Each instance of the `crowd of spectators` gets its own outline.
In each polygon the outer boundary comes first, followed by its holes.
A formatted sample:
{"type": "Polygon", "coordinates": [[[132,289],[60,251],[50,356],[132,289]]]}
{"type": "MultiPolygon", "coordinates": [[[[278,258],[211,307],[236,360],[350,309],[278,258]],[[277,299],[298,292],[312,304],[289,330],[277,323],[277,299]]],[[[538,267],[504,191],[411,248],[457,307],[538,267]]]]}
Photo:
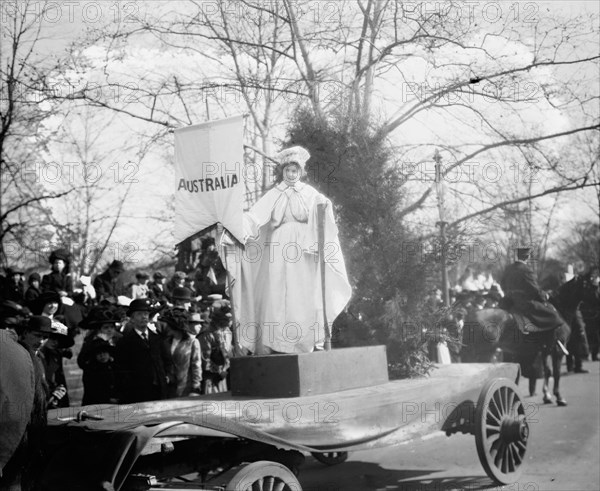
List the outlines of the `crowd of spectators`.
{"type": "Polygon", "coordinates": [[[75,356],[82,373],[83,405],[107,403],[132,403],[226,391],[228,387],[228,372],[232,349],[232,309],[225,293],[223,277],[226,272],[216,251],[213,238],[203,240],[203,250],[195,270],[188,273],[176,270],[169,279],[162,271],[135,271],[135,282],[124,284],[122,277],[128,275],[122,262],[114,259],[96,278],[82,277],[74,284],[70,270],[71,264],[69,252],[61,248],[52,252],[49,258],[50,271],[45,274],[32,272],[27,276],[19,269],[7,267],[5,276],[0,275],[0,327],[7,330],[32,355],[45,395],[46,408],[66,407],[71,404],[62,359],[75,356]],[[76,344],[76,336],[81,336],[82,341],[76,344]]]}

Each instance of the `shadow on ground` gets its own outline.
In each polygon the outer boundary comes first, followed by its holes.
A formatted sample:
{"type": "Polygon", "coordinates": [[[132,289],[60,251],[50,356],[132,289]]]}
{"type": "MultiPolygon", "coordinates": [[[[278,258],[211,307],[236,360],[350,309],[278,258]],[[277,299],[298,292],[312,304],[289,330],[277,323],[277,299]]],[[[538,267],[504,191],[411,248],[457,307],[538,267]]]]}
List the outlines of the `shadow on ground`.
{"type": "Polygon", "coordinates": [[[351,461],[335,466],[327,467],[309,457],[299,473],[303,491],[361,491],[374,490],[423,491],[451,491],[458,490],[478,491],[498,488],[487,476],[449,476],[440,478],[428,477],[439,472],[443,472],[443,469],[412,469],[394,470],[386,469],[375,463],[359,462],[351,461]]]}

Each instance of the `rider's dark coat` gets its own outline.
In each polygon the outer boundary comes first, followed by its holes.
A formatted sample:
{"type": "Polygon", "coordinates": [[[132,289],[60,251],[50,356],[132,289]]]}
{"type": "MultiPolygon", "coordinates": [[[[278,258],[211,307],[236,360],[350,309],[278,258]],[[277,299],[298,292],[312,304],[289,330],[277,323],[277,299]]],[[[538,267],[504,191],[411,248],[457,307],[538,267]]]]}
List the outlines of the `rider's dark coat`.
{"type": "Polygon", "coordinates": [[[502,277],[501,286],[506,296],[509,310],[513,310],[525,316],[537,327],[541,329],[553,329],[565,323],[555,308],[546,299],[545,295],[539,287],[534,274],[530,267],[525,262],[517,261],[505,269],[503,279],[502,277]]]}

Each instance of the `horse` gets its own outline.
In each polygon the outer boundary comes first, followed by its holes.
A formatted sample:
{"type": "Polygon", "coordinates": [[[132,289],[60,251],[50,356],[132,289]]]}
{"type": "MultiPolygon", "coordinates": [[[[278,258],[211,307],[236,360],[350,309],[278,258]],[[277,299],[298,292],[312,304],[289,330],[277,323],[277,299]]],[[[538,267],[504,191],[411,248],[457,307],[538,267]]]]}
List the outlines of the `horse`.
{"type": "MultiPolygon", "coordinates": [[[[585,338],[585,328],[579,307],[583,300],[593,297],[596,289],[591,280],[591,276],[576,276],[569,281],[562,284],[558,289],[555,294],[550,297],[550,301],[558,311],[569,327],[571,332],[571,337],[568,347],[571,352],[579,348],[573,342],[579,339],[581,343],[587,345],[585,338]]],[[[549,379],[551,374],[554,378],[555,387],[557,387],[560,376],[560,363],[557,368],[553,362],[552,369],[552,373],[545,367],[544,372],[543,399],[544,403],[552,403],[549,388],[549,379]]],[[[566,401],[562,399],[563,404],[559,405],[566,405],[566,401]]]]}
{"type": "Polygon", "coordinates": [[[550,355],[554,377],[554,393],[558,405],[562,406],[566,405],[566,401],[559,392],[560,368],[564,354],[558,342],[564,346],[570,333],[569,327],[565,322],[550,329],[539,329],[524,317],[517,314],[513,314],[501,308],[485,308],[483,309],[470,309],[465,319],[462,334],[462,345],[461,358],[463,362],[476,362],[481,363],[501,361],[515,362],[520,364],[523,376],[529,379],[530,396],[535,394],[535,381],[544,375],[544,366],[543,361],[550,355]]]}

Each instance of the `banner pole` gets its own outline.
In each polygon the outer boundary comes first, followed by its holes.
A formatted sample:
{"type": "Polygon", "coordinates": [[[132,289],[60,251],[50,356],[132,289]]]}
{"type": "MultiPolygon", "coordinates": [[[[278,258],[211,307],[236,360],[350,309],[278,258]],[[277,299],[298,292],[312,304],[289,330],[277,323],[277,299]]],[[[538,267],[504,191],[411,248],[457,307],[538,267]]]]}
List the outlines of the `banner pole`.
{"type": "Polygon", "coordinates": [[[325,351],[331,350],[331,334],[327,316],[326,293],[326,277],[324,249],[325,243],[324,231],[325,223],[325,214],[327,203],[321,203],[317,205],[318,233],[318,244],[319,262],[321,273],[321,286],[323,311],[324,329],[325,334],[324,347],[325,351]]]}

